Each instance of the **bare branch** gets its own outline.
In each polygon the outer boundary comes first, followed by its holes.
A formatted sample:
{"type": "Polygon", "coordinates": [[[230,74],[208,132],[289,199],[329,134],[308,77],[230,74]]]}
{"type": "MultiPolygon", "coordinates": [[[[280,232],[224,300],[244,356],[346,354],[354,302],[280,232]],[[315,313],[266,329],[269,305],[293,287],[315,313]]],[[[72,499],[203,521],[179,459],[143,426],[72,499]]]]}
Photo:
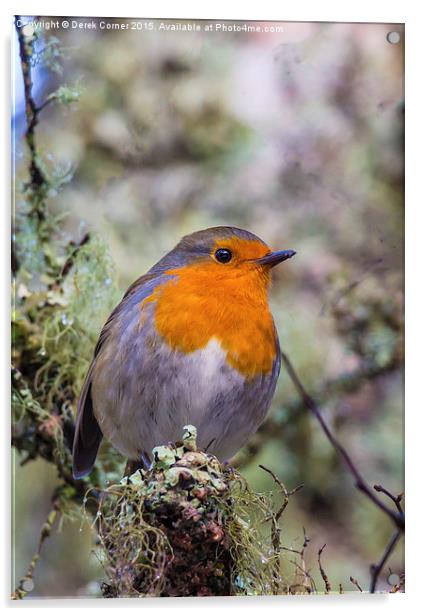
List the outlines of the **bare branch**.
{"type": "Polygon", "coordinates": [[[397,508],[400,514],[404,514],[401,506],[401,502],[403,498],[404,494],[402,493],[396,496],[395,497],[392,493],[382,486],[378,484],[376,484],[372,487],[378,492],[384,493],[386,495],[393,501],[397,508]]]}
{"type": "MultiPolygon", "coordinates": [[[[393,357],[385,364],[380,365],[373,361],[365,362],[355,370],[345,372],[334,378],[323,381],[318,387],[313,397],[318,399],[320,404],[335,396],[353,393],[359,390],[363,383],[377,379],[397,370],[398,366],[397,358],[393,357]]],[[[283,433],[285,426],[289,424],[290,419],[307,409],[307,405],[301,397],[289,400],[284,406],[285,416],[282,423],[271,416],[263,423],[257,432],[241,451],[236,454],[233,464],[237,467],[241,467],[246,464],[250,464],[251,460],[256,457],[268,441],[268,438],[276,439],[283,433]]]]}
{"type": "Polygon", "coordinates": [[[284,496],[284,500],[279,510],[275,515],[275,520],[278,521],[287,506],[290,497],[302,488],[303,488],[304,484],[301,484],[289,492],[284,485],[271,469],[269,469],[263,465],[259,464],[258,466],[263,470],[270,474],[275,482],[280,488],[284,496]]]}
{"type": "Polygon", "coordinates": [[[404,531],[404,515],[396,512],[388,507],[376,496],[360,473],[344,447],[333,434],[327,424],[315,400],[309,395],[304,387],[287,355],[282,352],[282,358],[288,373],[303,401],[316,418],[321,426],[329,441],[343,459],[349,471],[354,478],[356,487],[362,492],[381,510],[390,517],[400,531],[404,531]]]}
{"type": "MultiPolygon", "coordinates": [[[[402,494],[395,497],[387,490],[378,484],[374,485],[374,490],[385,494],[394,502],[398,511],[396,512],[385,505],[373,492],[358,470],[345,448],[337,439],[333,434],[328,426],[316,402],[307,392],[288,357],[285,353],[282,353],[282,357],[289,375],[303,401],[318,421],[329,441],[342,458],[355,481],[355,486],[363,493],[396,524],[397,529],[393,534],[378,564],[372,565],[370,569],[371,573],[370,593],[375,593],[377,581],[381,571],[395,547],[401,535],[404,531],[405,525],[404,514],[401,507],[402,494]]],[[[353,578],[349,579],[361,590],[361,588],[353,578]]],[[[320,555],[322,549],[319,553],[319,563],[320,561],[320,555]]]]}

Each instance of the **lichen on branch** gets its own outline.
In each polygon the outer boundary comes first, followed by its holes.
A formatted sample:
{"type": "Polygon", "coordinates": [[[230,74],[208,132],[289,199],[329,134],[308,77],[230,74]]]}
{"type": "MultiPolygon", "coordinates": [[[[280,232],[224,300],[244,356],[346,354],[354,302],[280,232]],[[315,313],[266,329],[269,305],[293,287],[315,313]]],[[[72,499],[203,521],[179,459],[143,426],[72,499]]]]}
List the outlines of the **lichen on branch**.
{"type": "Polygon", "coordinates": [[[192,426],[185,426],[182,442],[154,448],[154,461],[150,470],[139,470],[119,483],[108,487],[101,494],[96,520],[107,578],[101,587],[105,597],[161,596],[264,595],[287,592],[287,583],[282,579],[279,554],[274,551],[270,534],[260,532],[264,523],[276,520],[271,495],[257,494],[250,490],[243,477],[234,469],[221,463],[213,456],[196,450],[196,429],[192,426]]]}

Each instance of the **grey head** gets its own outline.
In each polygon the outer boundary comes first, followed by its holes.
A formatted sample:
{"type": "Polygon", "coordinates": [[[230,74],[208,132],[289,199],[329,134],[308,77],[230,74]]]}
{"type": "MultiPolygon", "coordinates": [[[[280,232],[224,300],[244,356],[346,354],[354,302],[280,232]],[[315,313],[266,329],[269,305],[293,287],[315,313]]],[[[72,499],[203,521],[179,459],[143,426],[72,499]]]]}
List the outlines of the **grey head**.
{"type": "Polygon", "coordinates": [[[210,256],[216,241],[235,238],[260,242],[264,247],[268,248],[264,241],[254,234],[246,230],[235,227],[227,226],[217,226],[197,231],[183,237],[176,246],[151,268],[148,273],[153,274],[161,274],[170,269],[183,267],[197,259],[202,259],[210,256]]]}

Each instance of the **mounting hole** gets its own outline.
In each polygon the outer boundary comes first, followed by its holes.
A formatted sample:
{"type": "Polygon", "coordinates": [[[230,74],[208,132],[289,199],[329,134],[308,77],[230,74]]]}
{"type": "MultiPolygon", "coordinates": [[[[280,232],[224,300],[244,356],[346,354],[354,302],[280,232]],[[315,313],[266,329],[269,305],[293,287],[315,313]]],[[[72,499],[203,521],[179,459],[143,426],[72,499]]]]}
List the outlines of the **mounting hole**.
{"type": "Polygon", "coordinates": [[[34,584],[33,580],[29,579],[25,579],[22,585],[24,591],[27,592],[31,592],[34,588],[34,584]]]}
{"type": "Polygon", "coordinates": [[[400,578],[398,574],[394,573],[390,574],[387,580],[390,585],[393,586],[397,585],[400,581],[400,578]]]}
{"type": "Polygon", "coordinates": [[[34,34],[34,26],[31,24],[26,24],[22,29],[23,34],[28,37],[32,37],[34,34]]]}
{"type": "Polygon", "coordinates": [[[399,32],[395,31],[390,31],[387,35],[386,37],[388,42],[392,44],[397,44],[400,40],[401,37],[400,36],[399,32]]]}

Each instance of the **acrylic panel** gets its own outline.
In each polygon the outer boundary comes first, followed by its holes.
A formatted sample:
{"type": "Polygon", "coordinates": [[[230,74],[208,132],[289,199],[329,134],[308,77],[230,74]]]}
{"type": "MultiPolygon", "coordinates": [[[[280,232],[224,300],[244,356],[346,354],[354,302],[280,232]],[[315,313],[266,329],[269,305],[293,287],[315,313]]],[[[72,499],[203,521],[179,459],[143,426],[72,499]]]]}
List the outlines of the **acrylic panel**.
{"type": "Polygon", "coordinates": [[[403,298],[404,200],[404,24],[263,22],[84,17],[15,16],[12,34],[13,146],[12,481],[13,487],[12,592],[15,599],[47,598],[384,593],[404,592],[403,298]]]}

